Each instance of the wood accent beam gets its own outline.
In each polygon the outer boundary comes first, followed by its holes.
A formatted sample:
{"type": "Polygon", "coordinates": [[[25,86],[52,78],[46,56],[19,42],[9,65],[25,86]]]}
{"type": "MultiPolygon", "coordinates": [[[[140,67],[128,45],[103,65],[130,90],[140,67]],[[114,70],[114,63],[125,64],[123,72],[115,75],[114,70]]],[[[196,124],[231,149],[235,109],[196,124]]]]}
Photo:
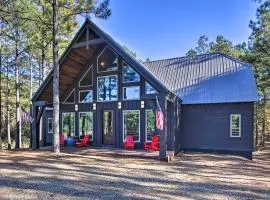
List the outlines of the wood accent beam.
{"type": "Polygon", "coordinates": [[[72,49],[80,48],[84,47],[88,48],[87,47],[89,48],[89,46],[93,46],[104,43],[105,42],[104,39],[99,38],[97,39],[88,40],[86,41],[77,43],[72,46],[72,49]]]}
{"type": "Polygon", "coordinates": [[[85,59],[84,59],[77,55],[73,55],[75,54],[74,53],[70,54],[68,59],[71,60],[72,60],[78,63],[78,64],[85,65],[86,64],[85,59]]]}

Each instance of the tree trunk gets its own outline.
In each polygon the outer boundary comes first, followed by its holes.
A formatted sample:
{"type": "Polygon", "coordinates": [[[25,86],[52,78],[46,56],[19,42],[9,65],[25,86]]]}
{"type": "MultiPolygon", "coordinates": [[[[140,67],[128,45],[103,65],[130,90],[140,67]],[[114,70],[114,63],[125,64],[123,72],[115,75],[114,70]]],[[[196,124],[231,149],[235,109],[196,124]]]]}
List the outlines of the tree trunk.
{"type": "Polygon", "coordinates": [[[53,74],[53,109],[54,107],[53,116],[53,128],[54,132],[53,137],[53,152],[57,154],[60,154],[59,137],[59,71],[58,52],[58,35],[59,27],[58,22],[59,24],[58,13],[58,2],[57,0],[53,0],[53,49],[53,61],[54,65],[53,74]]]}
{"type": "Polygon", "coordinates": [[[259,110],[258,107],[258,103],[256,103],[255,108],[255,140],[254,138],[255,142],[255,145],[254,143],[255,149],[257,149],[258,143],[258,114],[259,110]]]}
{"type": "Polygon", "coordinates": [[[266,99],[267,97],[266,92],[267,91],[263,90],[263,94],[262,105],[262,145],[264,148],[265,144],[266,128],[266,99]]]}
{"type": "MultiPolygon", "coordinates": [[[[2,54],[1,49],[2,47],[0,43],[0,149],[2,149],[2,54]]],[[[0,28],[1,30],[1,26],[0,28]]]]}
{"type": "Polygon", "coordinates": [[[33,86],[33,82],[32,84],[33,80],[32,76],[33,72],[32,60],[32,56],[30,55],[29,63],[30,67],[30,108],[32,103],[31,98],[32,100],[33,88],[32,90],[33,86]]]}
{"type": "Polygon", "coordinates": [[[7,89],[6,102],[7,100],[6,104],[7,108],[7,119],[6,117],[7,131],[8,145],[8,149],[11,149],[11,140],[10,131],[11,133],[10,128],[11,128],[10,123],[10,90],[9,75],[9,63],[7,63],[7,76],[6,74],[7,81],[6,79],[7,84],[6,82],[7,89]]]}
{"type": "MultiPolygon", "coordinates": [[[[16,148],[21,148],[21,118],[20,113],[21,115],[20,108],[20,89],[19,74],[18,57],[19,57],[18,50],[18,43],[16,40],[15,51],[15,72],[16,80],[15,84],[16,90],[16,134],[16,148]]],[[[17,34],[16,34],[17,36],[19,35],[17,34]]]]}

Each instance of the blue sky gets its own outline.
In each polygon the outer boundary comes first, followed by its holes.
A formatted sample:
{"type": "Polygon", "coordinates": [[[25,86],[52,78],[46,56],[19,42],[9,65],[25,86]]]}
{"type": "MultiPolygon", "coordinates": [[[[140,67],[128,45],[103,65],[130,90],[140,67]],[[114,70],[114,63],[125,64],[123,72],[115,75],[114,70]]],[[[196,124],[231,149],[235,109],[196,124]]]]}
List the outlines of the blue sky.
{"type": "Polygon", "coordinates": [[[191,48],[195,46],[198,39],[202,35],[207,35],[210,40],[214,40],[218,34],[222,34],[226,38],[230,40],[234,43],[239,43],[248,40],[251,31],[248,26],[250,20],[255,18],[256,9],[258,5],[254,0],[111,0],[110,3],[112,11],[112,16],[107,20],[94,19],[92,20],[121,44],[126,46],[137,53],[138,58],[145,60],[148,56],[151,60],[182,56],[191,48]]]}

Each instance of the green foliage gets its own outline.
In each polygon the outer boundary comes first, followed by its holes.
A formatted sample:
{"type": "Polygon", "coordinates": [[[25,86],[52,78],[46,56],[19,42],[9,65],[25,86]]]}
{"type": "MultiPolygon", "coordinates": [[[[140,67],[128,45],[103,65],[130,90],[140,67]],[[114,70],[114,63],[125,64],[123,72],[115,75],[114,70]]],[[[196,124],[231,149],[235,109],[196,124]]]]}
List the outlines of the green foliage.
{"type": "MultiPolygon", "coordinates": [[[[0,3],[0,41],[2,53],[2,64],[1,68],[2,82],[2,90],[1,103],[2,107],[1,111],[5,108],[1,114],[3,131],[2,129],[0,133],[0,138],[6,140],[7,134],[7,105],[4,104],[7,102],[7,97],[10,97],[10,104],[11,136],[14,140],[15,128],[15,67],[18,66],[19,70],[19,84],[20,100],[19,105],[29,111],[30,109],[30,100],[31,92],[30,85],[33,85],[33,91],[41,82],[52,67],[53,59],[52,43],[53,33],[53,9],[52,1],[48,0],[2,0],[0,3]],[[8,82],[10,86],[10,89],[6,87],[8,82]]],[[[105,19],[111,15],[111,11],[109,5],[109,0],[100,1],[88,0],[58,0],[59,8],[59,27],[60,31],[58,36],[59,40],[59,52],[62,53],[70,41],[78,27],[77,15],[92,16],[105,19]]],[[[29,123],[22,123],[22,138],[29,138],[30,130],[29,123]]]]}
{"type": "Polygon", "coordinates": [[[128,48],[127,46],[123,45],[123,48],[127,53],[136,58],[137,56],[136,52],[133,51],[128,48]]]}

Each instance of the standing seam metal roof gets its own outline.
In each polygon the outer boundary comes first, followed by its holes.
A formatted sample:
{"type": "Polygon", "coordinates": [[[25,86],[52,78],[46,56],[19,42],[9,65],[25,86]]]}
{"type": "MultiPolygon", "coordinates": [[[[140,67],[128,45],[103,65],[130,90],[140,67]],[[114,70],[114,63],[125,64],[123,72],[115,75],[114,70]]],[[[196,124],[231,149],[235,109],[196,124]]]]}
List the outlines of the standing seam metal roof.
{"type": "Polygon", "coordinates": [[[214,53],[212,54],[206,54],[189,57],[181,57],[161,60],[146,62],[144,64],[152,73],[155,76],[170,90],[183,100],[183,104],[215,103],[251,102],[258,101],[258,94],[252,68],[251,65],[247,64],[221,53],[214,53]]]}

